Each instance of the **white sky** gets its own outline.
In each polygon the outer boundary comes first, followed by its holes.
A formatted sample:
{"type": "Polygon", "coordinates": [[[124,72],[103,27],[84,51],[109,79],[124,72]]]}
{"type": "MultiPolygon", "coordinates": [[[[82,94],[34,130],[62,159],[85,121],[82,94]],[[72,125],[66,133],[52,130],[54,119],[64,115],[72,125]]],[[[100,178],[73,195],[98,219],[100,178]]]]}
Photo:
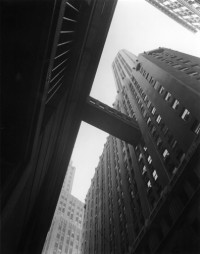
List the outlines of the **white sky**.
{"type": "MultiPolygon", "coordinates": [[[[118,51],[124,48],[136,55],[145,51],[153,50],[159,47],[165,47],[200,57],[200,34],[194,34],[183,27],[144,0],[118,0],[118,1],[110,28],[102,55],[90,95],[106,104],[111,106],[115,99],[116,93],[113,75],[111,65],[118,51]]],[[[72,194],[82,201],[84,202],[85,196],[86,195],[99,160],[99,156],[101,155],[106,138],[108,134],[98,129],[83,122],[81,126],[73,152],[72,157],[73,164],[76,168],[74,183],[72,190],[72,194]]]]}

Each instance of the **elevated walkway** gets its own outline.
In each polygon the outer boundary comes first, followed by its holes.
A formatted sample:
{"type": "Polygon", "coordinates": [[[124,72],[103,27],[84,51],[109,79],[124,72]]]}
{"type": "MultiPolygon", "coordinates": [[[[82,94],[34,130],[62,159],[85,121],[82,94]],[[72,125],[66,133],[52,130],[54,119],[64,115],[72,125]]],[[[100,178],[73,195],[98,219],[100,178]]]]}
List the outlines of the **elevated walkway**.
{"type": "Polygon", "coordinates": [[[130,144],[135,145],[139,142],[141,135],[138,125],[135,119],[129,117],[124,114],[93,98],[89,96],[85,104],[85,106],[82,117],[82,120],[116,137],[129,143],[130,144]]]}

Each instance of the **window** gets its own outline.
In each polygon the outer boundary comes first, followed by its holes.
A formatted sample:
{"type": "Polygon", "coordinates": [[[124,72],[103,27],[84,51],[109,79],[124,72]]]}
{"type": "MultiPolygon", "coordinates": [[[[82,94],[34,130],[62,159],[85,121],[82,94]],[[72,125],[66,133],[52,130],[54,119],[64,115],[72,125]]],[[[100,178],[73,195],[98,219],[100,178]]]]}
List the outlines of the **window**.
{"type": "Polygon", "coordinates": [[[169,153],[167,149],[165,149],[163,153],[163,158],[166,159],[169,155],[169,153]]]}
{"type": "Polygon", "coordinates": [[[150,100],[147,104],[148,109],[149,108],[151,104],[150,100]]]}
{"type": "Polygon", "coordinates": [[[150,84],[153,84],[154,80],[152,76],[149,81],[150,84]]]}
{"type": "Polygon", "coordinates": [[[184,160],[185,155],[181,149],[180,148],[177,152],[177,155],[176,156],[179,161],[182,162],[183,158],[184,160]]]}
{"type": "Polygon", "coordinates": [[[194,76],[198,75],[198,72],[194,71],[187,73],[189,76],[194,76]]]}
{"type": "Polygon", "coordinates": [[[183,65],[177,64],[173,65],[171,65],[175,68],[178,68],[182,66],[183,65]]]}
{"type": "Polygon", "coordinates": [[[169,131],[168,127],[166,125],[163,127],[163,131],[165,137],[169,131]]]}
{"type": "Polygon", "coordinates": [[[161,120],[161,116],[159,114],[157,118],[156,117],[156,122],[159,124],[161,120]]]}
{"type": "Polygon", "coordinates": [[[179,104],[180,104],[178,100],[175,99],[174,104],[173,102],[172,108],[176,110],[178,108],[179,104]]]}
{"type": "Polygon", "coordinates": [[[145,165],[144,164],[142,171],[142,175],[146,173],[147,171],[147,169],[145,165]]]}
{"type": "Polygon", "coordinates": [[[153,163],[152,162],[152,159],[150,155],[149,154],[147,161],[148,159],[149,164],[153,163]]]}
{"type": "Polygon", "coordinates": [[[151,188],[152,186],[150,180],[149,180],[147,184],[148,188],[151,188]]]}
{"type": "Polygon", "coordinates": [[[178,70],[185,71],[190,69],[187,67],[182,67],[184,68],[181,68],[178,70]]]}
{"type": "Polygon", "coordinates": [[[147,125],[149,125],[151,121],[151,120],[150,116],[147,121],[147,125]]]}
{"type": "Polygon", "coordinates": [[[158,81],[157,80],[154,86],[155,89],[158,89],[160,85],[158,81]]]}
{"type": "Polygon", "coordinates": [[[170,100],[171,96],[171,95],[168,91],[165,97],[165,100],[168,101],[170,100]]]}
{"type": "Polygon", "coordinates": [[[154,137],[155,132],[156,134],[156,129],[154,125],[151,131],[151,132],[154,137]]]}
{"type": "Polygon", "coordinates": [[[162,85],[159,90],[159,94],[162,94],[164,90],[164,87],[162,85]]]}
{"type": "Polygon", "coordinates": [[[140,152],[139,158],[139,162],[142,158],[142,154],[140,152]]]}
{"type": "Polygon", "coordinates": [[[147,113],[146,109],[145,111],[144,109],[143,115],[144,119],[146,117],[147,113]]]}
{"type": "Polygon", "coordinates": [[[188,121],[189,120],[190,112],[186,109],[185,109],[182,114],[181,117],[184,121],[188,121]]]}
{"type": "Polygon", "coordinates": [[[200,122],[199,122],[196,120],[195,120],[192,126],[192,128],[191,128],[194,133],[198,135],[200,131],[200,122]]]}
{"type": "Polygon", "coordinates": [[[175,140],[173,141],[171,147],[172,145],[172,149],[174,149],[175,148],[177,144],[177,140],[175,140]]]}
{"type": "Polygon", "coordinates": [[[158,176],[156,170],[154,170],[153,173],[154,180],[157,180],[158,176]]]}
{"type": "Polygon", "coordinates": [[[153,116],[154,115],[156,111],[155,107],[153,107],[152,112],[153,116]]]}
{"type": "Polygon", "coordinates": [[[159,148],[162,144],[162,141],[160,137],[158,137],[157,142],[158,143],[156,143],[159,148]]]}

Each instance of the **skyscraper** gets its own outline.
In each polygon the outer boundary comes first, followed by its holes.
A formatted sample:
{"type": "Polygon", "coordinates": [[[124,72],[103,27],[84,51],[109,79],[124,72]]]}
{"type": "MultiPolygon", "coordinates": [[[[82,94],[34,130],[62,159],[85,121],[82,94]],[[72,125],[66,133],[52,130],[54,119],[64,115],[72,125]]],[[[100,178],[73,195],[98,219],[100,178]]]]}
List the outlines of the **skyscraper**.
{"type": "Polygon", "coordinates": [[[74,177],[76,168],[73,166],[71,160],[68,166],[68,169],[63,183],[62,190],[62,191],[66,191],[65,192],[70,194],[72,189],[74,177]]]}
{"type": "Polygon", "coordinates": [[[84,204],[79,200],[71,194],[72,184],[73,186],[73,180],[75,172],[75,168],[70,162],[59,199],[57,205],[55,212],[50,229],[47,235],[42,254],[81,254],[81,248],[82,228],[83,224],[84,204]]]}
{"type": "Polygon", "coordinates": [[[200,2],[195,0],[145,0],[174,20],[189,30],[193,32],[195,32],[200,31],[200,2]]]}
{"type": "Polygon", "coordinates": [[[85,211],[82,249],[84,253],[175,253],[196,253],[199,247],[199,221],[198,202],[200,182],[199,165],[200,143],[200,92],[199,88],[200,76],[200,59],[189,55],[165,48],[161,48],[141,54],[137,57],[125,50],[119,51],[112,65],[118,94],[115,102],[114,107],[130,117],[137,122],[141,132],[141,140],[134,146],[109,135],[86,197],[86,211],[85,211]]]}

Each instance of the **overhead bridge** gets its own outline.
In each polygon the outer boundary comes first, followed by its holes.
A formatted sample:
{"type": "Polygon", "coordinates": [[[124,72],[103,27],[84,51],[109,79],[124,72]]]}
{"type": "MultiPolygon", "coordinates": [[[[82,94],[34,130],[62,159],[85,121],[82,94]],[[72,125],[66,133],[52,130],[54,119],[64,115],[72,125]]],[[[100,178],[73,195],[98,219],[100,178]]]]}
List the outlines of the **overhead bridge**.
{"type": "Polygon", "coordinates": [[[95,99],[91,97],[88,97],[87,101],[86,101],[84,110],[83,111],[82,120],[89,124],[90,124],[120,139],[133,145],[137,145],[140,139],[141,135],[138,125],[135,119],[131,118],[124,114],[95,99]]]}

